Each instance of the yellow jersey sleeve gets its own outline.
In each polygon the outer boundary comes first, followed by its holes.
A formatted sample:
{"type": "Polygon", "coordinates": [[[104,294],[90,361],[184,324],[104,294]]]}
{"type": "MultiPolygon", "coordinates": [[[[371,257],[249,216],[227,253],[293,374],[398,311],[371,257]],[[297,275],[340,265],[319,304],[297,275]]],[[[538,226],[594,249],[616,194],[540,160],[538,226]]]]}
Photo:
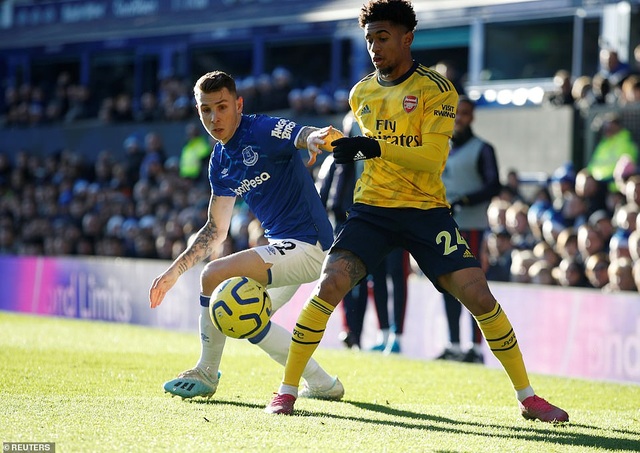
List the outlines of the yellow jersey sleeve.
{"type": "Polygon", "coordinates": [[[410,207],[424,209],[448,206],[441,176],[449,152],[449,140],[452,134],[458,95],[450,81],[438,73],[416,63],[410,72],[400,79],[391,83],[380,82],[372,73],[353,86],[350,97],[350,105],[364,134],[379,141],[381,148],[381,158],[365,160],[363,173],[356,186],[353,201],[376,206],[389,207],[410,207]]]}

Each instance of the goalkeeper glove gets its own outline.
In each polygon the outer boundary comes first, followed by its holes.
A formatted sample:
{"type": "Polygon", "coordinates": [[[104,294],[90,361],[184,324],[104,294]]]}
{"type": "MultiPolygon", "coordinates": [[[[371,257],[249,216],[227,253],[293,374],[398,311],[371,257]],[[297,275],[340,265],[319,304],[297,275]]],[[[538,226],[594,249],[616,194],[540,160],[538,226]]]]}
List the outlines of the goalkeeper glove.
{"type": "Polygon", "coordinates": [[[334,159],[336,164],[344,164],[362,160],[369,159],[382,156],[380,146],[376,140],[368,137],[360,136],[356,137],[347,137],[338,139],[332,142],[334,159]]]}

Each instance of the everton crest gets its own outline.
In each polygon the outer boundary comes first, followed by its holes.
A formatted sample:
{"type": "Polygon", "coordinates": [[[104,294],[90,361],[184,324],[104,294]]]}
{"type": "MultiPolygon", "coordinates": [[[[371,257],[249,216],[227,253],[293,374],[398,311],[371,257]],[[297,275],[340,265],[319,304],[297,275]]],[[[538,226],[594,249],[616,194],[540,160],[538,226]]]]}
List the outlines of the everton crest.
{"type": "Polygon", "coordinates": [[[242,150],[242,154],[243,162],[246,166],[254,166],[257,162],[259,157],[257,152],[254,151],[251,146],[247,146],[242,150]]]}

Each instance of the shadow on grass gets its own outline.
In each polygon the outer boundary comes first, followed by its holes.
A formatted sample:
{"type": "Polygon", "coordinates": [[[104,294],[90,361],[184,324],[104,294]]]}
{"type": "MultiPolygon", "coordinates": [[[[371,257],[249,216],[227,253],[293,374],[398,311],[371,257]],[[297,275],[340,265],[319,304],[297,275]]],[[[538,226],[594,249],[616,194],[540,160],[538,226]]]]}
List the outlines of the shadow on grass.
{"type": "MultiPolygon", "coordinates": [[[[350,404],[361,409],[397,417],[397,420],[384,420],[361,417],[353,417],[324,412],[304,410],[296,410],[294,417],[327,417],[335,419],[341,419],[369,424],[382,425],[407,429],[431,430],[446,433],[499,437],[536,442],[549,442],[561,445],[582,446],[610,450],[631,451],[636,452],[640,450],[638,440],[615,438],[595,434],[573,433],[565,431],[572,427],[584,429],[601,429],[593,426],[572,423],[554,425],[537,422],[531,422],[530,427],[488,424],[480,422],[472,423],[455,419],[398,409],[389,406],[358,401],[342,400],[342,404],[350,404]],[[496,431],[491,433],[483,432],[481,428],[488,428],[496,431]],[[412,424],[411,420],[417,421],[412,424]]],[[[258,404],[232,400],[199,399],[188,401],[195,404],[226,405],[246,408],[263,410],[266,404],[258,404]]],[[[615,432],[637,437],[637,433],[621,430],[615,430],[615,432]]]]}
{"type": "MultiPolygon", "coordinates": [[[[362,409],[382,413],[393,416],[416,420],[425,420],[436,423],[447,423],[455,426],[427,425],[421,424],[417,425],[404,422],[360,419],[363,421],[407,428],[428,429],[436,431],[466,434],[487,435],[480,432],[468,431],[464,426],[481,428],[486,427],[498,430],[508,430],[508,434],[490,433],[494,437],[515,438],[528,441],[538,441],[551,442],[561,445],[566,445],[602,448],[609,450],[639,451],[640,443],[636,440],[607,437],[601,435],[567,432],[563,430],[573,427],[587,429],[601,429],[588,425],[570,424],[543,425],[539,422],[532,422],[530,427],[524,428],[528,431],[524,432],[522,427],[463,422],[453,419],[408,411],[377,404],[354,401],[343,400],[344,403],[351,404],[362,409]]],[[[615,430],[619,433],[636,437],[637,433],[621,430],[615,430]]],[[[350,419],[354,417],[344,417],[350,419]]]]}

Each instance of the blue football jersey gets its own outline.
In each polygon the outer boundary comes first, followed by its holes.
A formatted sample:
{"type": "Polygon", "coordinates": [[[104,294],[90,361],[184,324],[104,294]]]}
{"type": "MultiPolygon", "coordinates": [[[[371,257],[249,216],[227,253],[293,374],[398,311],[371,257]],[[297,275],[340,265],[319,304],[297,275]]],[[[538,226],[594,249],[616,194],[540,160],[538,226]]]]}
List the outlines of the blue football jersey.
{"type": "Polygon", "coordinates": [[[243,198],[264,228],[266,237],[276,239],[295,239],[313,244],[319,242],[325,251],[331,246],[333,239],[333,230],[308,169],[304,165],[299,149],[295,148],[295,141],[302,127],[290,120],[262,115],[242,115],[241,123],[233,136],[226,144],[216,143],[210,158],[209,179],[213,194],[220,196],[238,196],[243,198]]]}

